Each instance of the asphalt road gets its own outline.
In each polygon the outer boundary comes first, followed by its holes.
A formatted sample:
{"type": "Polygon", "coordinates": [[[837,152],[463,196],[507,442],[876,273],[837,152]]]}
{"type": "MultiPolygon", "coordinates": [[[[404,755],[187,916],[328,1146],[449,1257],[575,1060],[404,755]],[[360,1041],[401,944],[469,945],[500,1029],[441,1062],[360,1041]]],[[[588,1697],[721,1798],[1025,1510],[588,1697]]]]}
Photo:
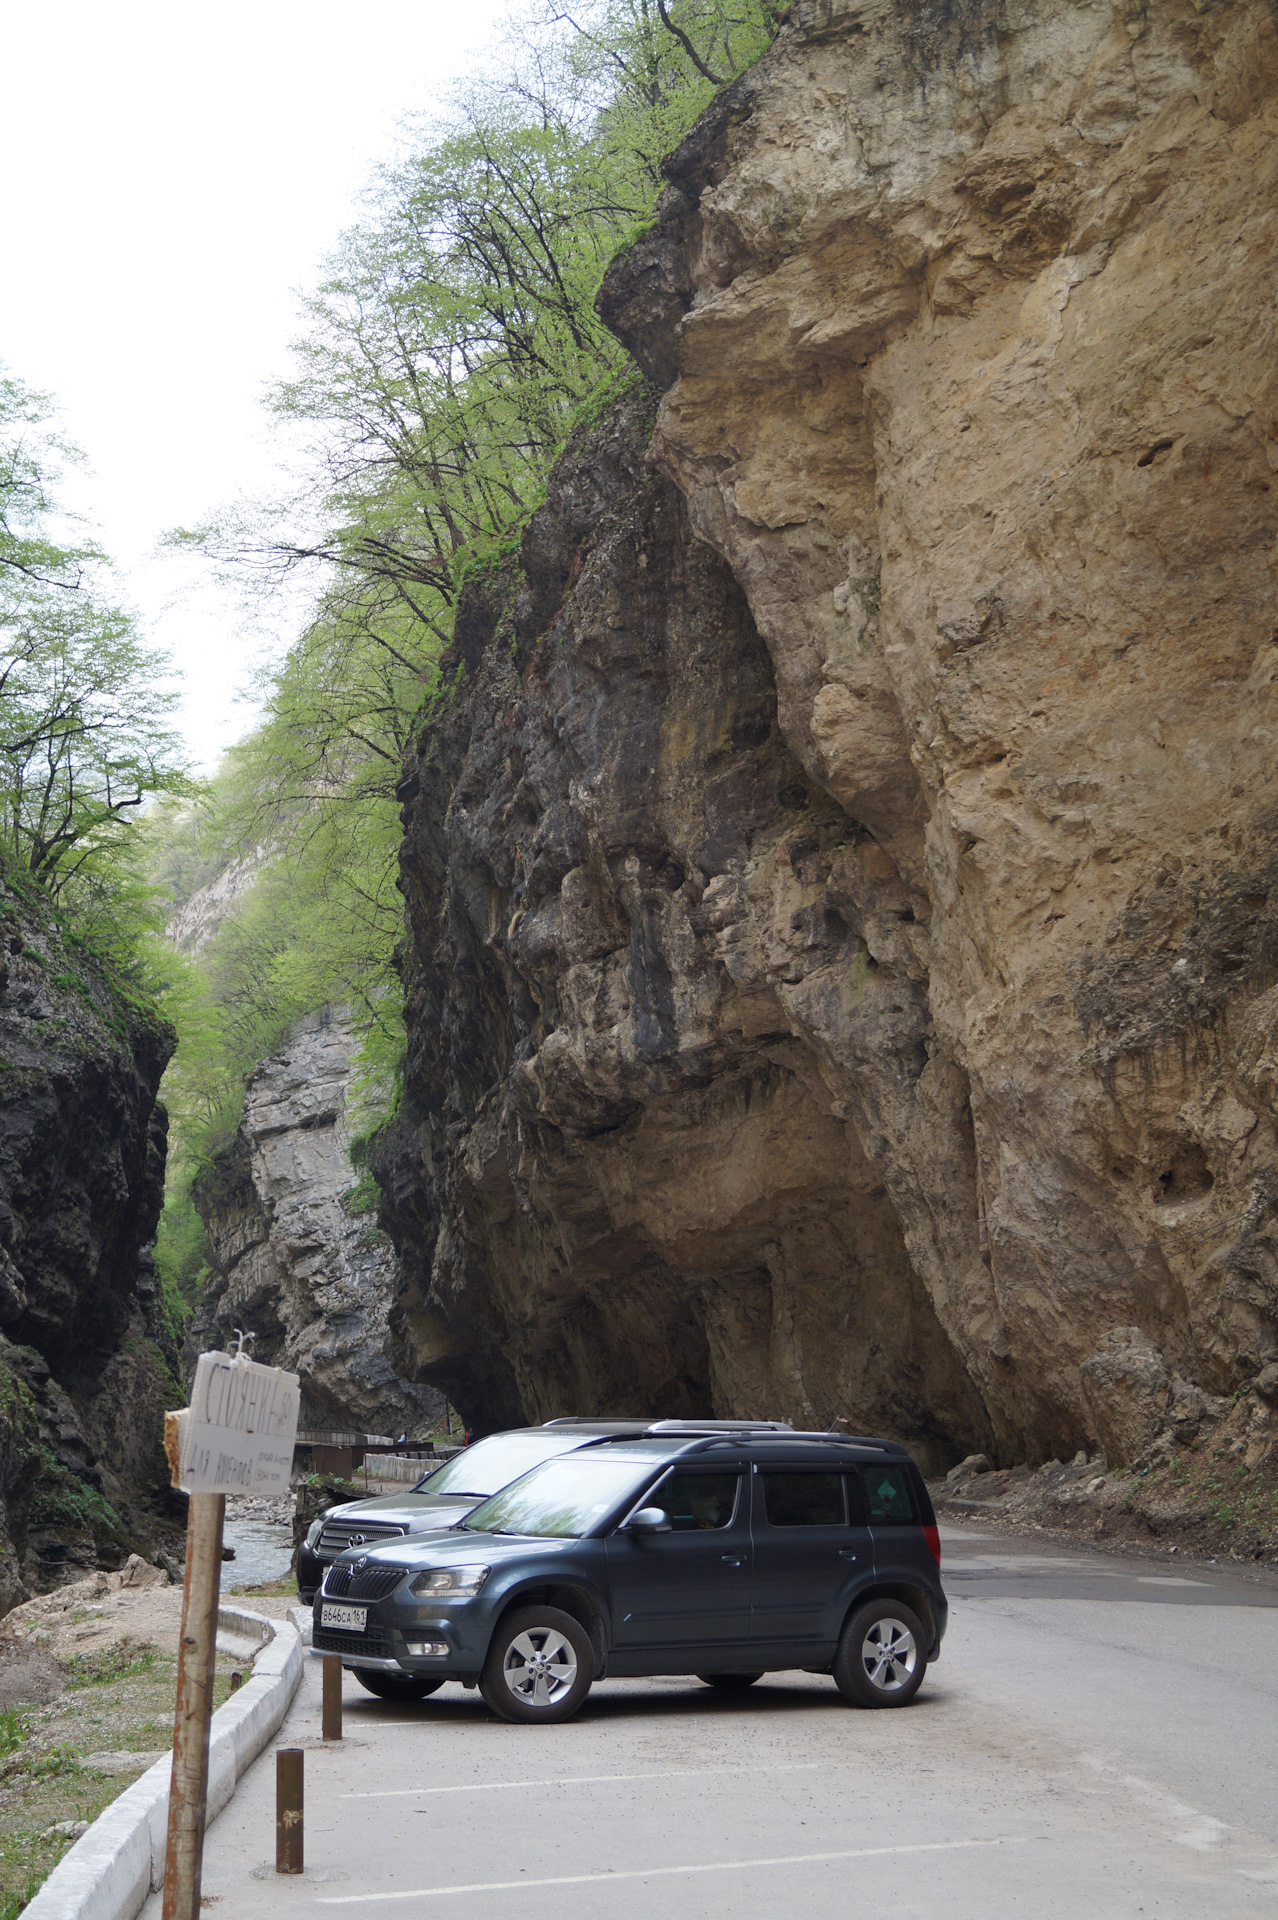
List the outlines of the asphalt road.
{"type": "MultiPolygon", "coordinates": [[[[306,1874],[289,1880],[273,1873],[274,1752],[262,1756],[206,1839],[204,1886],[210,1915],[355,1920],[458,1914],[476,1920],[789,1920],[923,1919],[1121,1920],[1143,1914],[1175,1920],[1278,1914],[1278,1581],[1251,1582],[1225,1570],[1123,1559],[962,1528],[942,1529],[952,1618],[943,1656],[913,1707],[888,1713],[846,1707],[828,1680],[800,1674],[768,1677],[741,1700],[726,1700],[692,1680],[601,1683],[576,1722],[543,1730],[493,1721],[477,1695],[452,1686],[411,1709],[377,1702],[346,1675],[343,1747],[324,1749],[319,1739],[319,1662],[313,1659],[279,1743],[306,1747],[306,1874]]],[[[158,1895],[143,1912],[159,1920],[158,1895]]]]}

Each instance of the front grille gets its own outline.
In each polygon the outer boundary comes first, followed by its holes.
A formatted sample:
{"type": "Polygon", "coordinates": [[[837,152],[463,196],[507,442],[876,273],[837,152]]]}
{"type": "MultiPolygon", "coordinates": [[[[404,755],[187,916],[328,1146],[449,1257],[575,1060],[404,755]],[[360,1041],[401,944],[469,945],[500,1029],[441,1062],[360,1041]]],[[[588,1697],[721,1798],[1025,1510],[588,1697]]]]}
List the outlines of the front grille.
{"type": "Polygon", "coordinates": [[[377,1566],[360,1569],[349,1565],[335,1564],[329,1568],[325,1576],[322,1591],[327,1598],[375,1601],[387,1596],[403,1579],[406,1568],[377,1566]]]}
{"type": "Polygon", "coordinates": [[[405,1526],[389,1522],[351,1518],[326,1522],[318,1541],[318,1551],[325,1556],[334,1556],[353,1545],[379,1542],[385,1539],[402,1536],[408,1531],[405,1526]]]}
{"type": "Polygon", "coordinates": [[[315,1625],[312,1629],[312,1646],[320,1650],[350,1656],[364,1655],[370,1658],[392,1658],[391,1636],[387,1630],[373,1625],[363,1633],[340,1631],[315,1625]]]}

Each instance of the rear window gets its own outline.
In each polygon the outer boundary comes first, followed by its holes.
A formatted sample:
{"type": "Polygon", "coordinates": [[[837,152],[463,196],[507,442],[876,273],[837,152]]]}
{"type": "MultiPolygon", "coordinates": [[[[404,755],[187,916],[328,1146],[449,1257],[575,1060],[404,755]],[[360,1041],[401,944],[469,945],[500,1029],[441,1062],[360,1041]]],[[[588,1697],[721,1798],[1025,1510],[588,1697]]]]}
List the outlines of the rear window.
{"type": "Polygon", "coordinates": [[[919,1520],[909,1477],[904,1468],[895,1466],[876,1466],[861,1469],[867,1500],[870,1525],[918,1524],[919,1520]]]}
{"type": "Polygon", "coordinates": [[[759,1475],[763,1485],[766,1517],[772,1527],[839,1526],[845,1524],[843,1477],[839,1472],[764,1472],[759,1475]]]}

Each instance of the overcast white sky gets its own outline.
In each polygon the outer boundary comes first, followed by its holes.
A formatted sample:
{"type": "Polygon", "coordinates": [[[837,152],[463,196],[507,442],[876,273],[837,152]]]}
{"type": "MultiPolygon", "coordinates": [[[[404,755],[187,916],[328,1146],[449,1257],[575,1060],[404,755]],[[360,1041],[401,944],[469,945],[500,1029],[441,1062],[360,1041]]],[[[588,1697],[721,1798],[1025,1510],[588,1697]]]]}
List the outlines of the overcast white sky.
{"type": "Polygon", "coordinates": [[[204,767],[251,722],[251,709],[235,702],[262,636],[247,634],[201,562],[150,557],[167,527],[196,524],[239,494],[267,486],[274,460],[260,393],[288,365],[287,344],[298,330],[295,291],[306,287],[345,224],[377,160],[392,156],[402,116],[437,100],[474,61],[511,0],[381,0],[365,9],[323,0],[221,0],[217,6],[136,0],[32,0],[6,8],[0,110],[0,175],[5,183],[5,230],[0,269],[0,358],[11,372],[60,401],[64,431],[87,451],[94,473],[77,491],[119,567],[149,635],[170,649],[185,675],[184,732],[204,767]]]}

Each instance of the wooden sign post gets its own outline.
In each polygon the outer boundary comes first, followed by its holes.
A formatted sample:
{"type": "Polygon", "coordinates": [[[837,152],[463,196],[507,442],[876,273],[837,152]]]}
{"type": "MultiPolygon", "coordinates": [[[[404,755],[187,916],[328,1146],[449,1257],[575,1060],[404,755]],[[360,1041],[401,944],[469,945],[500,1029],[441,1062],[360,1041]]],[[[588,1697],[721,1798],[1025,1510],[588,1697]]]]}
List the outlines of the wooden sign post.
{"type": "Polygon", "coordinates": [[[225,1494],[191,1493],[189,1506],[182,1622],[178,1659],[177,1695],[164,1886],[163,1920],[198,1920],[207,1794],[209,1738],[215,1668],[216,1638],[225,1507],[225,1494]]]}
{"type": "Polygon", "coordinates": [[[280,1494],[288,1491],[299,1406],[298,1376],[256,1364],[241,1355],[205,1354],[198,1359],[190,1408],[165,1414],[165,1443],[173,1483],[190,1493],[162,1920],[199,1920],[203,1842],[206,1820],[209,1747],[226,1492],[280,1494]]]}

